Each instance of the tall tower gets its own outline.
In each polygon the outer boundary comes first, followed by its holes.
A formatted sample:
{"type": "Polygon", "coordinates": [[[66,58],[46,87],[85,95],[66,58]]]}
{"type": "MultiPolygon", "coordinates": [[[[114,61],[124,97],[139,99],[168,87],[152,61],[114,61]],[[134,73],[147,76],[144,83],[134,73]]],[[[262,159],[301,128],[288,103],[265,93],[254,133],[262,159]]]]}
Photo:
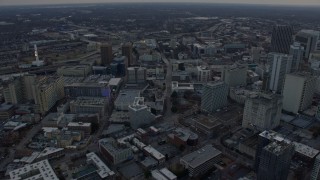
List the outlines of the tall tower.
{"type": "Polygon", "coordinates": [[[128,43],[125,43],[122,47],[122,55],[127,57],[128,59],[128,65],[130,65],[128,66],[133,65],[134,61],[133,63],[132,49],[132,45],[129,41],[128,43]]]}
{"type": "Polygon", "coordinates": [[[102,66],[106,66],[110,65],[111,61],[112,63],[113,58],[112,49],[112,45],[108,43],[104,43],[106,44],[102,44],[100,48],[101,52],[101,64],[102,66]]]}
{"type": "Polygon", "coordinates": [[[293,28],[290,26],[280,26],[278,25],[273,28],[271,43],[271,52],[283,53],[288,54],[290,49],[290,45],[292,44],[293,40],[293,28]]]}
{"type": "Polygon", "coordinates": [[[299,44],[301,43],[295,42],[294,43],[294,44],[290,46],[290,54],[292,57],[292,63],[290,72],[295,72],[299,70],[300,64],[302,62],[304,50],[304,47],[299,44]]]}
{"type": "Polygon", "coordinates": [[[320,33],[319,31],[309,30],[302,30],[298,32],[295,38],[295,41],[299,42],[304,48],[304,58],[309,58],[311,52],[315,51],[317,49],[317,45],[319,38],[320,33]]]}

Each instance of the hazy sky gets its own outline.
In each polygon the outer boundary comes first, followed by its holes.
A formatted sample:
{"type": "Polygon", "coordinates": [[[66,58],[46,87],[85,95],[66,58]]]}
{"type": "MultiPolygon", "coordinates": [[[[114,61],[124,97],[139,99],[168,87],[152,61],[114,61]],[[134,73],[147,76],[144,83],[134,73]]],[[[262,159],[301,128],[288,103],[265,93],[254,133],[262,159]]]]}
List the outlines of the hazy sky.
{"type": "Polygon", "coordinates": [[[120,2],[202,2],[223,3],[240,3],[261,4],[278,4],[299,5],[320,5],[320,0],[0,0],[0,6],[3,5],[15,5],[36,4],[52,4],[73,3],[95,3],[120,2]]]}

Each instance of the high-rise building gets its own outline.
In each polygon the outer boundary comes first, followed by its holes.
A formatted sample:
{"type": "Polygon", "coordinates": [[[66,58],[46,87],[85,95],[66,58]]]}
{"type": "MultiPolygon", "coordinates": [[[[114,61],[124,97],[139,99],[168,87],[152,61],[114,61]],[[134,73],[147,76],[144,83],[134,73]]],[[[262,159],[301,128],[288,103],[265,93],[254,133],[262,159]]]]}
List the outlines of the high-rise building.
{"type": "Polygon", "coordinates": [[[198,81],[201,82],[205,82],[205,83],[212,80],[211,74],[211,70],[207,67],[203,66],[197,66],[198,77],[198,81]]]}
{"type": "Polygon", "coordinates": [[[290,26],[280,26],[278,25],[273,28],[271,43],[271,52],[283,53],[288,54],[290,49],[290,45],[292,44],[293,40],[293,28],[290,26]]]}
{"type": "Polygon", "coordinates": [[[239,64],[233,64],[233,65],[225,67],[223,70],[222,74],[222,78],[225,83],[230,87],[233,87],[242,85],[242,86],[246,85],[247,81],[247,72],[248,68],[247,65],[239,64]]]}
{"type": "Polygon", "coordinates": [[[263,148],[260,155],[260,159],[258,171],[257,175],[257,179],[262,180],[271,180],[269,179],[278,180],[287,180],[288,175],[290,167],[291,159],[294,153],[294,146],[290,141],[282,140],[277,140],[270,143],[263,148]]]}
{"type": "Polygon", "coordinates": [[[39,76],[41,77],[37,77],[36,82],[33,84],[32,88],[35,104],[39,106],[39,112],[41,113],[45,113],[51,109],[56,103],[57,101],[62,99],[64,96],[64,82],[63,77],[55,76],[39,76]]]}
{"type": "Polygon", "coordinates": [[[317,180],[319,176],[320,168],[320,154],[316,156],[312,170],[311,175],[311,176],[310,180],[317,180]]]}
{"type": "Polygon", "coordinates": [[[274,94],[269,94],[259,93],[261,94],[253,95],[246,100],[245,105],[243,116],[242,127],[247,128],[258,130],[268,130],[272,129],[276,127],[280,124],[280,120],[282,107],[282,98],[280,95],[274,94]]]}
{"type": "Polygon", "coordinates": [[[317,49],[317,45],[319,38],[320,33],[319,31],[309,30],[302,30],[298,32],[295,38],[295,41],[300,43],[304,48],[304,58],[307,58],[308,60],[310,53],[311,53],[317,49]]]}
{"type": "Polygon", "coordinates": [[[310,107],[312,103],[313,96],[315,92],[317,78],[308,73],[304,73],[300,72],[300,73],[287,74],[286,76],[283,93],[283,109],[286,111],[294,113],[298,113],[299,111],[303,111],[310,107]]]}
{"type": "Polygon", "coordinates": [[[137,84],[138,83],[145,83],[146,81],[146,70],[147,72],[146,68],[142,67],[130,67],[128,68],[127,69],[127,83],[137,84]]]}
{"type": "Polygon", "coordinates": [[[130,124],[132,128],[136,129],[144,125],[145,125],[149,124],[155,120],[155,115],[151,113],[151,108],[144,104],[144,98],[142,97],[136,97],[133,103],[134,104],[129,105],[129,112],[130,124]]]}
{"type": "Polygon", "coordinates": [[[292,56],[286,55],[287,54],[273,53],[269,53],[268,56],[268,62],[270,66],[269,75],[270,73],[269,85],[269,89],[274,92],[278,93],[282,93],[285,78],[285,74],[289,73],[290,68],[292,63],[292,56]]]}
{"type": "Polygon", "coordinates": [[[125,43],[122,47],[122,55],[127,57],[128,59],[128,64],[129,66],[134,64],[133,59],[132,53],[133,49],[132,50],[132,45],[129,41],[128,43],[125,43]]]}
{"type": "Polygon", "coordinates": [[[101,65],[105,66],[109,66],[113,59],[112,45],[108,43],[104,43],[106,44],[101,44],[100,48],[101,52],[101,65]]]}
{"type": "Polygon", "coordinates": [[[301,43],[295,42],[294,43],[294,44],[290,46],[290,54],[292,57],[292,63],[290,72],[295,72],[299,70],[300,64],[301,63],[303,59],[304,47],[299,44],[301,43]]]}
{"type": "Polygon", "coordinates": [[[201,103],[201,108],[202,110],[210,113],[214,113],[217,109],[221,108],[227,105],[228,101],[227,102],[228,90],[228,85],[221,81],[216,81],[218,82],[209,82],[203,86],[203,91],[201,103]]]}

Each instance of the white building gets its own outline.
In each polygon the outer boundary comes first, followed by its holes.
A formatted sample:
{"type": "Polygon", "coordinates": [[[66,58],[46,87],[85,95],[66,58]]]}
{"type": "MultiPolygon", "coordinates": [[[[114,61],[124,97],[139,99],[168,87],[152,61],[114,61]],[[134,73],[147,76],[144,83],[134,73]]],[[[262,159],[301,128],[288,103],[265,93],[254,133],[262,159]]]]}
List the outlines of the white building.
{"type": "Polygon", "coordinates": [[[254,94],[247,99],[245,103],[244,111],[243,116],[242,127],[247,128],[261,130],[268,130],[272,129],[276,127],[280,124],[280,120],[282,107],[282,98],[280,95],[274,94],[265,94],[261,93],[259,94],[254,94]]]}
{"type": "Polygon", "coordinates": [[[285,78],[285,74],[289,73],[290,68],[292,63],[292,56],[286,55],[287,54],[275,53],[269,53],[268,56],[268,61],[270,65],[270,71],[269,69],[270,74],[269,85],[269,89],[274,92],[280,93],[282,92],[285,78]]]}
{"type": "Polygon", "coordinates": [[[204,85],[203,87],[203,91],[201,103],[201,108],[202,110],[210,113],[214,113],[217,109],[221,108],[227,105],[228,101],[227,102],[228,91],[228,87],[225,83],[221,81],[216,81],[218,82],[210,82],[204,85]]]}
{"type": "Polygon", "coordinates": [[[93,152],[86,154],[87,159],[87,163],[89,164],[93,164],[97,169],[96,171],[102,179],[114,176],[115,174],[97,155],[93,152]]]}
{"type": "Polygon", "coordinates": [[[207,67],[203,66],[197,66],[197,80],[200,82],[207,82],[212,80],[211,74],[211,70],[207,67]]]}
{"type": "Polygon", "coordinates": [[[40,161],[32,164],[28,164],[21,168],[9,172],[10,178],[12,180],[32,179],[54,180],[59,180],[59,179],[52,168],[48,160],[46,159],[47,160],[40,161]]]}
{"type": "Polygon", "coordinates": [[[221,79],[230,87],[245,85],[246,85],[247,81],[247,69],[248,69],[247,65],[238,64],[234,64],[230,66],[226,66],[223,70],[221,79]]]}
{"type": "Polygon", "coordinates": [[[284,88],[283,93],[283,109],[286,111],[294,113],[298,113],[299,111],[303,111],[310,107],[312,103],[313,96],[315,92],[316,86],[316,77],[306,73],[296,73],[292,74],[287,74],[286,76],[284,88]]]}
{"type": "Polygon", "coordinates": [[[299,44],[301,43],[295,42],[294,44],[290,46],[290,54],[292,57],[292,63],[290,72],[295,72],[299,70],[300,63],[301,63],[303,59],[304,47],[299,44]]]}
{"type": "Polygon", "coordinates": [[[155,120],[155,115],[151,113],[151,108],[146,105],[145,105],[143,97],[136,97],[133,103],[134,104],[129,105],[129,112],[130,124],[132,128],[136,129],[140,127],[141,126],[149,124],[155,120]]]}

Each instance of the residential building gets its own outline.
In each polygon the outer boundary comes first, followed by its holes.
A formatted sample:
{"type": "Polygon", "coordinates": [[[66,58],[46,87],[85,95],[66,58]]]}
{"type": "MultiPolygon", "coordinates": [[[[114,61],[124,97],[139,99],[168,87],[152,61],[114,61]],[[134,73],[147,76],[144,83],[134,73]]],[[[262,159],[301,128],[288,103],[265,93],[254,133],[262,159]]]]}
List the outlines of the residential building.
{"type": "Polygon", "coordinates": [[[230,66],[225,66],[222,73],[222,80],[230,87],[241,86],[245,86],[247,83],[247,72],[248,68],[247,65],[239,64],[234,64],[230,66]]]}
{"type": "Polygon", "coordinates": [[[216,81],[218,82],[209,82],[203,86],[203,91],[201,103],[201,108],[202,110],[210,113],[214,113],[217,109],[221,108],[227,105],[228,101],[227,102],[228,90],[228,85],[221,81],[216,81]]]}
{"type": "Polygon", "coordinates": [[[190,178],[191,177],[197,177],[204,174],[214,167],[216,163],[220,161],[221,155],[222,153],[211,145],[206,145],[198,150],[186,155],[181,158],[180,159],[180,163],[188,170],[190,178]]]}
{"type": "Polygon", "coordinates": [[[257,94],[253,94],[246,99],[243,116],[242,127],[257,130],[268,130],[272,129],[276,127],[280,124],[280,120],[282,107],[282,98],[280,95],[274,94],[270,94],[261,93],[257,94]]]}
{"type": "Polygon", "coordinates": [[[197,66],[197,79],[199,82],[203,82],[204,83],[208,82],[212,80],[211,70],[207,67],[203,66],[197,66]]]}
{"type": "Polygon", "coordinates": [[[102,44],[100,48],[101,52],[101,65],[104,66],[109,66],[113,59],[112,45],[107,43],[103,44],[102,44]]]}
{"type": "Polygon", "coordinates": [[[274,27],[273,28],[271,42],[271,52],[282,53],[288,54],[290,49],[290,45],[292,44],[293,40],[293,27],[284,25],[278,25],[274,27]]]}
{"type": "Polygon", "coordinates": [[[305,110],[311,106],[314,94],[316,89],[316,85],[317,77],[312,75],[308,73],[303,73],[299,73],[287,74],[286,76],[283,93],[283,109],[288,112],[297,113],[305,110]]]}
{"type": "Polygon", "coordinates": [[[293,45],[290,46],[290,53],[289,53],[292,57],[292,63],[291,67],[290,72],[295,72],[299,70],[300,68],[300,63],[302,63],[303,58],[304,48],[300,43],[296,42],[294,42],[293,45]]]}
{"type": "Polygon", "coordinates": [[[269,179],[278,180],[287,180],[288,175],[290,167],[291,159],[294,153],[294,145],[290,142],[283,140],[278,140],[280,141],[276,141],[272,142],[263,148],[260,155],[260,160],[259,167],[257,175],[257,179],[262,180],[271,180],[269,179]]]}
{"type": "Polygon", "coordinates": [[[108,103],[107,99],[103,98],[89,97],[79,97],[76,99],[71,101],[70,104],[70,112],[73,113],[77,114],[82,113],[89,113],[93,114],[97,113],[101,116],[103,116],[107,114],[108,107],[108,103]]]}
{"type": "Polygon", "coordinates": [[[99,142],[99,150],[103,157],[113,164],[118,164],[122,162],[133,158],[133,154],[131,148],[119,144],[115,139],[111,138],[107,138],[103,139],[100,139],[99,142]]]}
{"type": "Polygon", "coordinates": [[[134,104],[129,105],[129,112],[130,124],[132,128],[136,129],[144,125],[145,125],[149,124],[155,120],[155,115],[151,113],[151,108],[146,105],[145,105],[143,97],[136,97],[133,103],[134,104]]]}
{"type": "Polygon", "coordinates": [[[59,180],[59,179],[55,173],[48,160],[47,159],[42,161],[41,161],[31,164],[27,164],[23,167],[9,172],[10,178],[10,179],[15,180],[27,179],[31,178],[30,179],[36,178],[34,179],[53,180],[59,180]]]}
{"type": "Polygon", "coordinates": [[[273,53],[269,53],[268,56],[268,60],[270,67],[269,73],[270,77],[269,82],[269,89],[274,92],[277,93],[282,93],[283,87],[284,86],[285,74],[289,73],[290,68],[292,63],[292,56],[287,55],[285,54],[273,53]]]}
{"type": "Polygon", "coordinates": [[[300,30],[295,37],[295,41],[299,42],[304,48],[304,58],[308,59],[311,53],[315,51],[316,51],[317,47],[317,43],[319,39],[320,32],[319,31],[309,30],[300,30]]]}

